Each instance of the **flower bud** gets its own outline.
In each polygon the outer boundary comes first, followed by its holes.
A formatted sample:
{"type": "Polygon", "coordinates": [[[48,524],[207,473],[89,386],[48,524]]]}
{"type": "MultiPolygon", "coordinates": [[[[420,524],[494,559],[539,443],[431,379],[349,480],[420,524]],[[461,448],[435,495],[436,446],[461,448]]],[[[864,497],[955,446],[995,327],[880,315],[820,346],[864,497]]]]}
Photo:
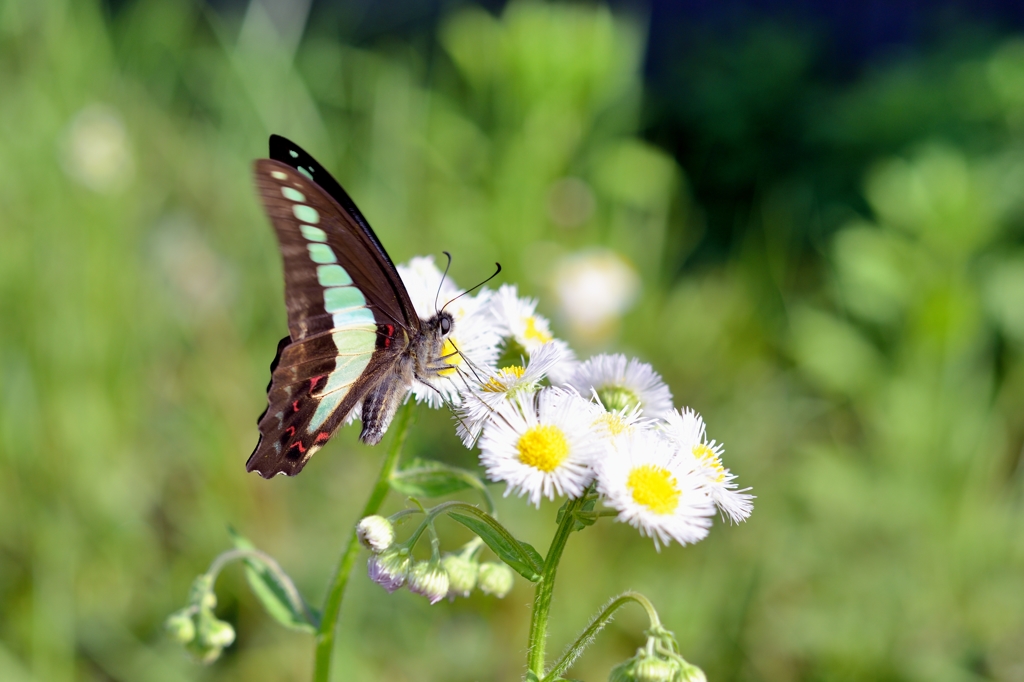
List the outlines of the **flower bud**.
{"type": "Polygon", "coordinates": [[[683,662],[681,673],[678,679],[680,682],[707,682],[707,678],[702,670],[696,666],[683,662]]]}
{"type": "Polygon", "coordinates": [[[213,647],[225,648],[234,643],[236,635],[233,627],[225,621],[214,618],[209,624],[206,630],[204,640],[207,644],[213,647]]]}
{"type": "Polygon", "coordinates": [[[198,616],[197,640],[204,647],[224,649],[235,641],[235,632],[232,626],[228,623],[219,619],[210,611],[201,611],[198,616]]]}
{"type": "Polygon", "coordinates": [[[195,579],[191,585],[188,600],[189,604],[200,610],[211,610],[217,605],[217,599],[213,589],[213,585],[214,577],[208,574],[202,574],[195,579]]]}
{"type": "Polygon", "coordinates": [[[404,584],[409,571],[411,560],[406,549],[400,549],[392,548],[370,558],[368,564],[368,572],[370,579],[380,585],[389,592],[393,592],[404,584]]]}
{"type": "Polygon", "coordinates": [[[214,662],[219,658],[223,651],[221,647],[208,646],[203,644],[197,639],[188,644],[186,648],[195,659],[204,664],[210,664],[214,662]]]}
{"type": "Polygon", "coordinates": [[[383,516],[373,515],[362,518],[356,526],[358,539],[363,546],[375,553],[379,554],[391,546],[395,537],[394,528],[391,522],[383,516]]]}
{"type": "Polygon", "coordinates": [[[448,594],[449,588],[449,578],[448,574],[439,562],[433,561],[415,563],[409,572],[408,586],[411,591],[427,598],[431,604],[435,604],[448,594]]]}
{"type": "Polygon", "coordinates": [[[441,560],[442,566],[449,576],[449,596],[453,598],[457,596],[467,597],[476,585],[479,571],[479,564],[474,560],[459,554],[447,554],[441,560]]]}
{"type": "Polygon", "coordinates": [[[670,660],[655,656],[643,656],[638,660],[634,669],[634,677],[637,682],[675,682],[677,674],[680,670],[680,663],[675,660],[670,660]]]}
{"type": "Polygon", "coordinates": [[[512,589],[514,582],[514,575],[512,569],[503,563],[493,562],[483,562],[479,568],[479,589],[486,594],[501,598],[505,597],[512,589]]]}
{"type": "Polygon", "coordinates": [[[171,614],[165,621],[165,629],[171,639],[181,644],[187,644],[193,640],[196,635],[196,629],[191,609],[185,608],[171,614]]]}

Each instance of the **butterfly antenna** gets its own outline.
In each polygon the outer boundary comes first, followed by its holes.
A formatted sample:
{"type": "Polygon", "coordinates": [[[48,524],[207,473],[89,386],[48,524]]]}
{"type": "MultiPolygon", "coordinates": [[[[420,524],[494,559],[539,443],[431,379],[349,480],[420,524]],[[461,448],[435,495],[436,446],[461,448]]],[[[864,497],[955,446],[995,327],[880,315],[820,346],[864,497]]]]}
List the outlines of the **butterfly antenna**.
{"type": "MultiPolygon", "coordinates": [[[[497,276],[502,270],[500,263],[496,262],[496,271],[490,276],[473,287],[465,291],[451,299],[442,307],[441,312],[451,303],[465,295],[470,293],[488,282],[497,276]]],[[[435,302],[435,310],[436,308],[436,300],[435,302]]]]}
{"type": "Polygon", "coordinates": [[[435,304],[434,302],[435,313],[440,313],[437,308],[437,304],[439,297],[440,292],[452,262],[452,257],[450,253],[446,251],[442,251],[447,258],[447,263],[436,293],[435,296],[435,304]]]}

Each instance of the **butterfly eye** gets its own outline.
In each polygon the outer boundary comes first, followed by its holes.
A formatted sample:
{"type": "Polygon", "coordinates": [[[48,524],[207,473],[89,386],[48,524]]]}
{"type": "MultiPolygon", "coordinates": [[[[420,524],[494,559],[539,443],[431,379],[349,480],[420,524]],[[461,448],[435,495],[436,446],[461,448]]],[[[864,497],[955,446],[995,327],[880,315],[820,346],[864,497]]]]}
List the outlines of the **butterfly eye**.
{"type": "Polygon", "coordinates": [[[446,317],[441,317],[439,322],[440,330],[443,335],[447,335],[451,331],[452,323],[450,318],[446,317]]]}

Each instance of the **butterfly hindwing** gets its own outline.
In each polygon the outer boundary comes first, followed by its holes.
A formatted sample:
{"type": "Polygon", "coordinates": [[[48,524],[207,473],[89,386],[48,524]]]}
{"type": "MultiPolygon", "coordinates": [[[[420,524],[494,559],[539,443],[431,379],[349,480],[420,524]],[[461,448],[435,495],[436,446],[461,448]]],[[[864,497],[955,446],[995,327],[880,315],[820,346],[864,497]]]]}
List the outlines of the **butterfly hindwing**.
{"type": "Polygon", "coordinates": [[[284,261],[286,303],[290,336],[279,348],[268,390],[268,409],[259,421],[261,439],[246,466],[267,478],[279,473],[295,475],[313,453],[324,444],[357,404],[383,380],[409,372],[396,369],[411,332],[415,334],[421,324],[395,268],[356,208],[358,218],[298,169],[278,161],[265,159],[255,162],[256,183],[266,211],[274,227],[284,261]]]}

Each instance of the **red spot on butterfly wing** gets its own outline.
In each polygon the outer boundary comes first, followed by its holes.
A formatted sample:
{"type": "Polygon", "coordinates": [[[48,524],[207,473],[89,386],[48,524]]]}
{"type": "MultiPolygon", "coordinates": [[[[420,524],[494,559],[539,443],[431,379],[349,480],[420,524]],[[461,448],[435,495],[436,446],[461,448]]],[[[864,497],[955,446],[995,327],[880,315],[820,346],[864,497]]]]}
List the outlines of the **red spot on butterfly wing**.
{"type": "Polygon", "coordinates": [[[296,430],[294,425],[288,427],[285,431],[285,432],[288,436],[289,437],[293,437],[295,434],[296,430]]]}
{"type": "Polygon", "coordinates": [[[330,434],[326,432],[321,432],[317,434],[314,442],[317,443],[328,440],[330,436],[330,434]]]}
{"type": "Polygon", "coordinates": [[[299,400],[295,400],[292,404],[293,410],[293,412],[298,412],[299,410],[299,400]]]}
{"type": "Polygon", "coordinates": [[[300,455],[305,453],[307,449],[303,444],[301,440],[292,442],[288,447],[288,450],[297,449],[300,455]]]}
{"type": "Polygon", "coordinates": [[[384,341],[384,348],[389,348],[392,342],[395,330],[395,326],[391,324],[384,324],[387,332],[384,341]]]}
{"type": "Polygon", "coordinates": [[[310,384],[309,391],[312,392],[316,386],[326,375],[319,375],[310,378],[310,384]]]}

